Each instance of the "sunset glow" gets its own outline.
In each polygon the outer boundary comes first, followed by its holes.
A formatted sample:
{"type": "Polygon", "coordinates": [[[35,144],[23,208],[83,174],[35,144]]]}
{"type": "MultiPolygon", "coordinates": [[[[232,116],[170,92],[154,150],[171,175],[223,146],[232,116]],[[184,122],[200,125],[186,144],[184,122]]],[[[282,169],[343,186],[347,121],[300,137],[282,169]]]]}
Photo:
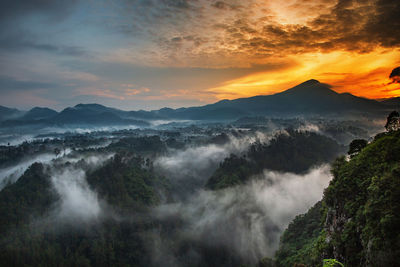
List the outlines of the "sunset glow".
{"type": "Polygon", "coordinates": [[[388,98],[400,95],[399,84],[390,82],[389,73],[400,64],[400,39],[397,1],[333,1],[320,0],[306,1],[292,0],[287,2],[254,0],[247,1],[179,0],[129,1],[125,0],[107,1],[45,1],[40,5],[8,4],[1,10],[0,83],[2,94],[0,105],[16,106],[24,109],[38,105],[46,105],[58,109],[75,104],[96,102],[125,109],[149,109],[201,105],[227,99],[279,92],[312,78],[331,85],[336,92],[349,92],[355,95],[370,98],[388,98]]]}

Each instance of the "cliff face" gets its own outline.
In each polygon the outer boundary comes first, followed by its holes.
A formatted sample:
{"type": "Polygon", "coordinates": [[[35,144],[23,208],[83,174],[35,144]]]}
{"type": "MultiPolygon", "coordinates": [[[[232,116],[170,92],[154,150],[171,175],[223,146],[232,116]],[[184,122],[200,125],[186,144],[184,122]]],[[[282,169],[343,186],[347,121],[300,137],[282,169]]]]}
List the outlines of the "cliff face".
{"type": "Polygon", "coordinates": [[[284,234],[303,238],[306,242],[295,250],[287,251],[294,239],[290,240],[282,238],[281,247],[277,254],[277,266],[290,266],[296,263],[303,263],[312,266],[320,266],[323,258],[334,258],[349,266],[397,266],[400,253],[400,130],[378,136],[357,155],[348,161],[343,157],[337,159],[333,164],[332,169],[333,179],[324,193],[319,218],[314,217],[309,220],[319,220],[320,224],[313,229],[320,232],[317,237],[303,237],[299,235],[302,229],[298,229],[296,234],[293,225],[300,224],[297,217],[284,234]],[[290,261],[283,261],[282,252],[290,261]]]}

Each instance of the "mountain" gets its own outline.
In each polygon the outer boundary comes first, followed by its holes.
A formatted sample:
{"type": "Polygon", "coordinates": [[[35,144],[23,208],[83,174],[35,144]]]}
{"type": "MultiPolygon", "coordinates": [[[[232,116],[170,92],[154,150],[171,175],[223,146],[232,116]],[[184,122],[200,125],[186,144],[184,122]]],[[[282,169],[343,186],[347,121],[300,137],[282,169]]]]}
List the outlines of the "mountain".
{"type": "Polygon", "coordinates": [[[51,119],[49,122],[60,125],[66,125],[64,124],[75,125],[81,125],[85,124],[94,125],[126,125],[149,126],[148,122],[126,118],[127,112],[120,110],[103,106],[98,104],[79,104],[74,107],[70,107],[63,110],[51,119]]]}
{"type": "Polygon", "coordinates": [[[51,126],[63,126],[67,125],[72,126],[117,126],[124,125],[147,126],[151,125],[148,122],[136,119],[131,116],[129,112],[104,106],[99,104],[79,104],[75,106],[66,108],[59,113],[51,109],[36,107],[22,115],[1,122],[1,127],[16,127],[30,125],[34,125],[42,127],[51,126]]]}
{"type": "Polygon", "coordinates": [[[257,174],[262,173],[264,169],[283,172],[290,172],[300,174],[304,173],[314,166],[318,166],[325,163],[329,163],[343,151],[343,148],[333,140],[325,136],[308,132],[304,133],[288,129],[287,132],[278,135],[271,139],[268,144],[255,143],[251,145],[246,153],[240,157],[233,154],[226,158],[208,180],[206,184],[207,188],[213,190],[221,189],[248,182],[256,177],[257,174]]]}
{"type": "MultiPolygon", "coordinates": [[[[352,95],[348,93],[338,93],[332,90],[330,86],[315,80],[309,80],[285,91],[272,95],[262,95],[246,98],[241,98],[233,100],[223,100],[216,103],[203,106],[176,109],[166,108],[150,111],[125,111],[96,104],[79,104],[73,107],[69,107],[58,113],[52,110],[44,108],[35,108],[31,110],[20,119],[27,121],[37,121],[54,124],[80,124],[113,125],[135,124],[144,126],[149,125],[145,120],[165,120],[172,119],[195,120],[232,120],[247,116],[263,116],[282,117],[328,115],[347,115],[353,113],[360,114],[382,112],[386,113],[399,99],[386,100],[381,102],[352,95]]],[[[14,118],[19,111],[2,107],[1,118],[14,118]]],[[[20,121],[5,122],[5,125],[20,125],[20,121]]]]}
{"type": "Polygon", "coordinates": [[[276,255],[277,266],[294,266],[298,264],[305,264],[309,266],[320,266],[323,258],[333,258],[340,261],[346,266],[398,266],[398,260],[400,256],[400,201],[400,131],[378,134],[372,142],[363,148],[349,160],[344,157],[338,158],[332,165],[333,178],[328,187],[324,192],[322,203],[318,203],[304,215],[297,216],[282,235],[280,248],[276,255]]]}
{"type": "Polygon", "coordinates": [[[9,108],[2,106],[0,106],[0,121],[7,120],[7,119],[11,119],[19,117],[23,114],[23,112],[18,110],[14,108],[9,108]]]}
{"type": "Polygon", "coordinates": [[[200,107],[182,108],[174,110],[166,109],[157,111],[158,114],[171,118],[188,119],[236,119],[240,117],[257,115],[276,116],[320,115],[354,112],[373,112],[388,108],[384,104],[377,101],[355,96],[348,93],[338,93],[332,90],[330,86],[315,80],[309,80],[285,91],[272,95],[261,95],[247,98],[243,98],[232,100],[223,100],[216,103],[200,107]]]}
{"type": "Polygon", "coordinates": [[[395,108],[399,108],[400,106],[400,97],[392,97],[394,98],[390,98],[382,100],[381,103],[382,103],[386,105],[391,106],[395,108]]]}
{"type": "Polygon", "coordinates": [[[36,120],[47,119],[55,116],[59,113],[56,111],[48,108],[38,107],[34,107],[22,116],[20,119],[25,120],[36,120]]]}
{"type": "Polygon", "coordinates": [[[164,117],[159,116],[153,112],[146,111],[142,110],[136,111],[125,111],[114,108],[107,107],[99,104],[91,103],[93,104],[79,104],[74,107],[77,110],[79,110],[83,112],[106,113],[110,113],[118,116],[122,118],[133,119],[145,119],[149,120],[156,119],[161,119],[164,117]]]}

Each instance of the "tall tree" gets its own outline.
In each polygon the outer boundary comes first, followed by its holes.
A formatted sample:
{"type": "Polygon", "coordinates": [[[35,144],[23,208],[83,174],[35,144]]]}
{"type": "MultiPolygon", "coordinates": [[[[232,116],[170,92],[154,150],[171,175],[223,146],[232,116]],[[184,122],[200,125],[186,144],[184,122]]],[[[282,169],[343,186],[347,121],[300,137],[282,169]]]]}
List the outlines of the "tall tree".
{"type": "Polygon", "coordinates": [[[400,116],[398,112],[396,111],[392,111],[387,118],[387,121],[385,126],[386,130],[390,132],[391,131],[395,131],[399,129],[400,129],[400,116]]]}

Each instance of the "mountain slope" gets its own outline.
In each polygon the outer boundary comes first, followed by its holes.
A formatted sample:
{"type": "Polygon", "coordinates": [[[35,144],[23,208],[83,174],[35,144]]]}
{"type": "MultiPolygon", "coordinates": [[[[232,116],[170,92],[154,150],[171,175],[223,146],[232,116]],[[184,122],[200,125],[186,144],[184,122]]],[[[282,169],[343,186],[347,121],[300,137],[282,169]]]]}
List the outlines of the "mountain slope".
{"type": "Polygon", "coordinates": [[[277,266],[293,266],[294,262],[315,266],[321,265],[322,258],[334,258],[342,262],[346,266],[397,266],[400,255],[400,202],[400,131],[379,135],[357,155],[348,161],[344,157],[337,159],[332,168],[333,179],[323,195],[321,215],[316,217],[308,214],[300,218],[296,218],[283,235],[281,246],[277,254],[277,266]],[[304,242],[299,242],[298,224],[314,224],[314,230],[319,232],[318,236],[311,235],[303,237],[304,242]],[[301,218],[309,218],[308,222],[301,222],[301,218]],[[293,245],[300,243],[299,247],[293,245]],[[320,221],[316,225],[315,220],[320,221]]]}
{"type": "MultiPolygon", "coordinates": [[[[51,109],[43,109],[36,108],[28,112],[23,119],[30,120],[47,119],[52,118],[47,122],[55,124],[97,124],[109,125],[134,124],[146,126],[147,124],[139,120],[172,119],[199,120],[231,120],[240,118],[246,116],[269,116],[280,117],[306,115],[326,115],[349,114],[349,112],[355,112],[359,114],[370,113],[374,113],[382,111],[387,112],[391,105],[384,101],[380,102],[355,96],[348,93],[344,93],[340,94],[332,90],[329,85],[321,83],[316,80],[309,80],[285,91],[272,95],[262,95],[246,98],[241,98],[233,100],[223,100],[216,103],[203,106],[195,107],[173,109],[169,108],[163,108],[159,110],[147,111],[125,111],[114,108],[107,107],[99,104],[79,104],[73,107],[66,108],[56,115],[51,109]]],[[[0,117],[6,119],[18,111],[0,107],[5,110],[0,117]]],[[[7,124],[15,125],[15,121],[7,124]]]]}
{"type": "Polygon", "coordinates": [[[300,132],[288,129],[286,133],[278,135],[267,144],[256,143],[250,146],[245,156],[239,157],[235,155],[231,155],[222,162],[219,167],[208,180],[206,186],[209,189],[216,190],[244,183],[255,177],[253,176],[260,173],[265,169],[284,172],[291,172],[299,174],[304,173],[312,167],[330,162],[342,152],[342,147],[333,140],[325,136],[309,132],[300,132]]]}
{"type": "Polygon", "coordinates": [[[9,108],[2,106],[0,106],[0,121],[6,120],[8,119],[12,119],[20,116],[24,113],[23,112],[13,108],[9,108]]]}
{"type": "Polygon", "coordinates": [[[36,107],[30,110],[19,119],[24,120],[34,120],[47,119],[55,116],[59,113],[56,111],[48,108],[36,107]]]}
{"type": "Polygon", "coordinates": [[[394,97],[392,98],[386,99],[381,101],[381,103],[385,104],[389,106],[397,108],[400,107],[400,97],[394,97]]]}
{"type": "Polygon", "coordinates": [[[333,91],[329,85],[321,83],[316,80],[309,80],[285,91],[272,95],[263,95],[232,100],[223,100],[214,104],[198,107],[184,108],[173,110],[157,111],[168,117],[172,117],[186,119],[231,119],[251,115],[287,116],[303,114],[319,114],[321,115],[333,113],[343,113],[351,111],[360,112],[373,112],[387,108],[385,105],[376,101],[355,96],[348,93],[344,93],[340,94],[333,91]]]}
{"type": "Polygon", "coordinates": [[[120,110],[103,106],[98,104],[79,104],[74,107],[67,108],[62,111],[51,119],[49,122],[56,124],[82,125],[86,124],[93,125],[129,125],[148,126],[149,123],[139,120],[129,119],[124,116],[127,112],[120,110]]]}

